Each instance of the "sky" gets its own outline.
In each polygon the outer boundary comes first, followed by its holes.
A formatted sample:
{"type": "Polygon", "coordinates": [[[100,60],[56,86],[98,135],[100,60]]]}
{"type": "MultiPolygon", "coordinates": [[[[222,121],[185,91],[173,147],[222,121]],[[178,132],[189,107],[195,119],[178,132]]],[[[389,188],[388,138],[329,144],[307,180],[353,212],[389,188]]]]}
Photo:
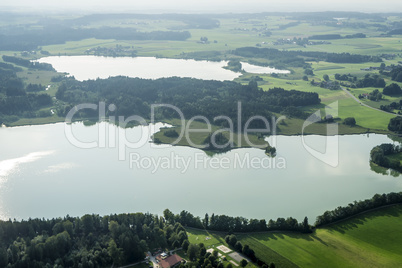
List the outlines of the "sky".
{"type": "Polygon", "coordinates": [[[68,11],[72,10],[102,12],[139,12],[150,13],[154,12],[179,13],[226,13],[231,12],[238,13],[284,11],[349,11],[372,12],[402,12],[402,0],[338,0],[334,1],[314,0],[201,0],[116,0],[34,0],[1,0],[0,5],[5,10],[13,9],[18,10],[49,10],[68,11]]]}

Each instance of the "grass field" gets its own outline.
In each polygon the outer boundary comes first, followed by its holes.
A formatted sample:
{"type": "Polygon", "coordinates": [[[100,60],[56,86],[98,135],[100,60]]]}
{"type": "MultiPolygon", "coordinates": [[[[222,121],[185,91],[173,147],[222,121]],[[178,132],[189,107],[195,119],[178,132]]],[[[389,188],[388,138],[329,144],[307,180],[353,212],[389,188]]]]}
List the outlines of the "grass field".
{"type": "MultiPolygon", "coordinates": [[[[365,213],[335,224],[318,229],[312,234],[306,234],[286,232],[276,232],[252,234],[240,234],[236,235],[243,245],[248,244],[256,253],[257,257],[267,263],[275,263],[276,267],[389,267],[398,267],[402,261],[402,220],[402,205],[396,205],[365,213]]],[[[190,243],[203,243],[208,248],[222,244],[226,245],[224,240],[225,234],[193,229],[187,229],[190,243]],[[212,239],[205,240],[206,236],[212,239]]]]}
{"type": "Polygon", "coordinates": [[[244,235],[238,236],[243,244],[248,243],[256,252],[257,256],[283,265],[278,267],[293,267],[297,266],[304,267],[398,267],[402,261],[402,247],[400,241],[402,241],[402,205],[398,205],[363,214],[340,223],[334,224],[328,227],[317,229],[315,233],[311,234],[285,233],[275,233],[244,235]]]}
{"type": "Polygon", "coordinates": [[[207,231],[195,229],[187,229],[188,239],[190,243],[194,244],[198,244],[203,243],[207,249],[211,247],[215,247],[225,243],[224,239],[220,236],[213,233],[211,233],[207,231]]]}

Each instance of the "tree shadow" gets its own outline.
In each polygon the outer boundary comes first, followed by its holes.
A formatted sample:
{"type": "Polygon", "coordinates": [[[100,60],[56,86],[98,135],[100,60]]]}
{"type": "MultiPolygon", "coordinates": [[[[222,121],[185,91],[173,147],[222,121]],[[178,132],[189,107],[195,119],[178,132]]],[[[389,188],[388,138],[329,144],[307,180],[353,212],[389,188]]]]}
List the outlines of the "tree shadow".
{"type": "Polygon", "coordinates": [[[343,234],[347,231],[355,229],[365,224],[369,221],[375,218],[380,217],[402,217],[402,205],[391,205],[393,206],[379,208],[365,212],[359,215],[354,216],[350,219],[346,219],[340,222],[337,222],[327,226],[326,229],[330,231],[335,231],[343,234]]]}

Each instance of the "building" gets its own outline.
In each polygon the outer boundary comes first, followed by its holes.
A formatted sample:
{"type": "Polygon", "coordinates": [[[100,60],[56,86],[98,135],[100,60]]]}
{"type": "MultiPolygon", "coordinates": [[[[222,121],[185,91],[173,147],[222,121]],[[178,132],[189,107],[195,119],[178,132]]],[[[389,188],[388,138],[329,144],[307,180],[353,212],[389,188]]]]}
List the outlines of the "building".
{"type": "Polygon", "coordinates": [[[161,268],[169,268],[174,267],[182,262],[182,258],[176,254],[169,256],[163,259],[161,256],[157,256],[156,259],[159,260],[159,263],[158,263],[161,268]]]}

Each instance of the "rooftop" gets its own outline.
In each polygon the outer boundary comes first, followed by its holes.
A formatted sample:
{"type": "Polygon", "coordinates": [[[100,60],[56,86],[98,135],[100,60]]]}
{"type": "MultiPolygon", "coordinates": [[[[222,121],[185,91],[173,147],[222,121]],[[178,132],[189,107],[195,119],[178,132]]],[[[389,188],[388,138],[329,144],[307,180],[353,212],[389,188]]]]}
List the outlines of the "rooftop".
{"type": "Polygon", "coordinates": [[[157,259],[161,262],[158,264],[162,267],[160,268],[169,268],[174,266],[182,261],[182,258],[176,254],[170,256],[165,259],[161,259],[158,255],[157,259]]]}

